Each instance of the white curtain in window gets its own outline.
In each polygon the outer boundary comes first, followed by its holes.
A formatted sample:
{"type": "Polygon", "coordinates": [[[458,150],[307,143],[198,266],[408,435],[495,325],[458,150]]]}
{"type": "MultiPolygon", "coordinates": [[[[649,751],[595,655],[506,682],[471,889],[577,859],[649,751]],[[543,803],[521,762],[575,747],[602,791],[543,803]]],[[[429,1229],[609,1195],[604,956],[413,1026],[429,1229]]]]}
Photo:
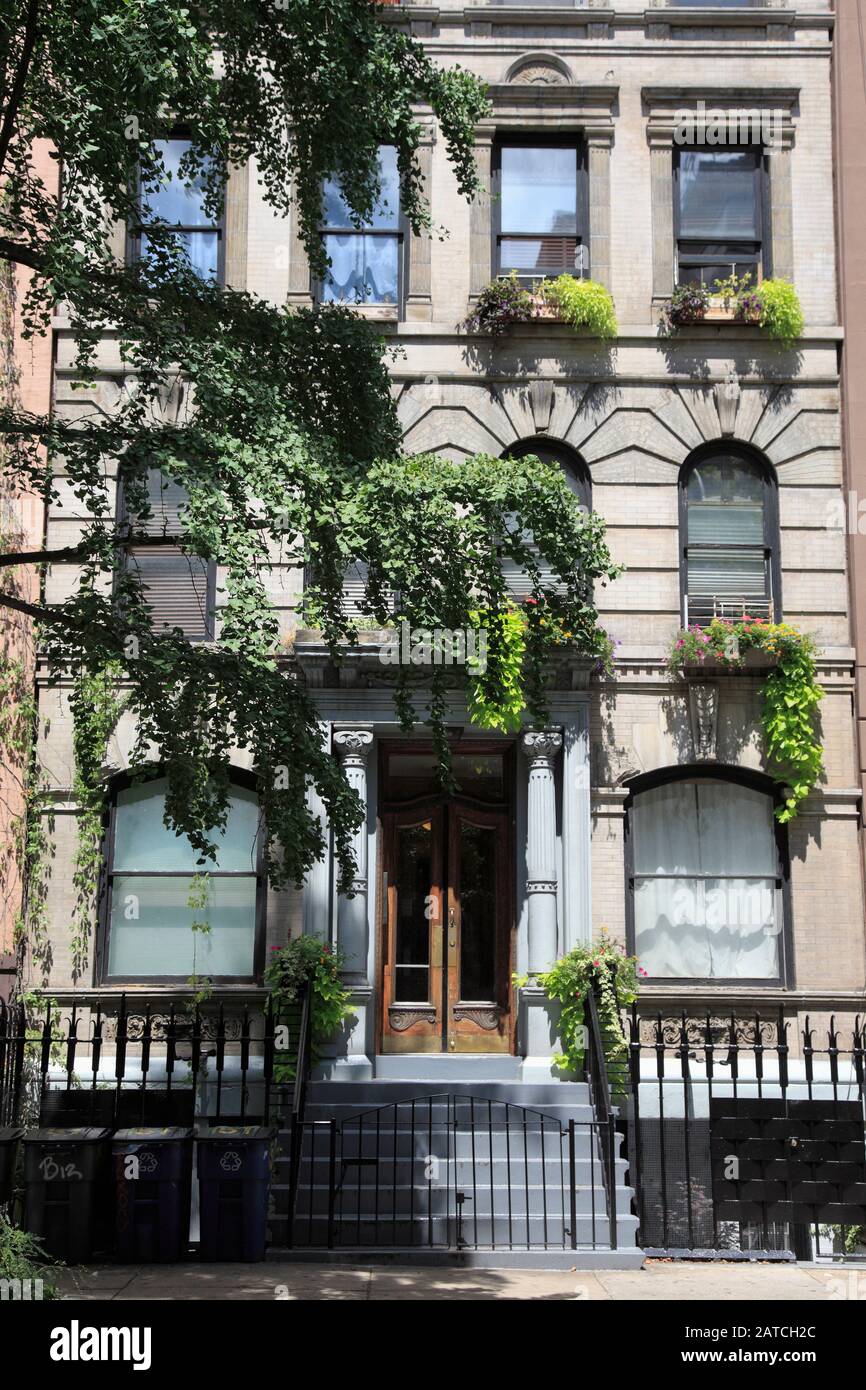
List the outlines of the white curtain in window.
{"type": "Polygon", "coordinates": [[[672,782],[636,796],[633,812],[636,948],[641,964],[651,978],[779,978],[779,941],[780,919],[776,904],[776,850],[770,797],[732,783],[709,780],[672,782]]]}

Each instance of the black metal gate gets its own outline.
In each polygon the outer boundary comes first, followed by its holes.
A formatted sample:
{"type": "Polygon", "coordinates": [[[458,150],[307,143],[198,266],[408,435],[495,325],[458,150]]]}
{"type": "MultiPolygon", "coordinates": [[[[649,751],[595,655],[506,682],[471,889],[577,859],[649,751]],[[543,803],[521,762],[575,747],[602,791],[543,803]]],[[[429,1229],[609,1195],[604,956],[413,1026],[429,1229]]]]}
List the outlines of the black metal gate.
{"type": "Polygon", "coordinates": [[[596,1122],[561,1121],[544,1113],[502,1101],[443,1093],[389,1104],[343,1120],[303,1120],[297,1141],[289,1217],[289,1245],[319,1248],[392,1248],[534,1250],[616,1248],[616,1213],[606,1139],[596,1122]]]}
{"type": "Polygon", "coordinates": [[[638,1196],[639,1244],[648,1254],[780,1258],[810,1257],[819,1230],[835,1229],[842,1245],[847,1230],[866,1225],[866,1057],[863,1028],[857,1018],[849,1039],[843,1039],[831,1018],[825,1046],[819,1045],[808,1020],[794,1047],[789,1041],[789,1025],[780,1013],[776,1018],[641,1017],[633,1010],[630,1033],[630,1103],[628,1109],[629,1178],[638,1196]]]}

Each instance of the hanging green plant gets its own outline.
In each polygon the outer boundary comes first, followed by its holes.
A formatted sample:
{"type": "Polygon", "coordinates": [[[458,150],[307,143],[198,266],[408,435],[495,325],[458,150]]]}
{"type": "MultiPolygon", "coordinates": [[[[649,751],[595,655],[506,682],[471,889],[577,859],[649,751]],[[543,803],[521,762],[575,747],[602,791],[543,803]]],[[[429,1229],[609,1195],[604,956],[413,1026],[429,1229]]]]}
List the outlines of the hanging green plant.
{"type": "Polygon", "coordinates": [[[747,289],[739,295],[736,305],[737,319],[748,322],[756,321],[767,336],[785,347],[791,347],[803,334],[805,319],[797,291],[791,282],[781,279],[767,279],[758,284],[754,289],[747,289]]]}
{"type": "Polygon", "coordinates": [[[83,670],[76,677],[70,698],[73,721],[73,744],[74,758],[73,793],[78,809],[77,838],[72,880],[76,893],[72,924],[71,949],[71,971],[73,980],[79,980],[87,966],[100,868],[106,783],[105,766],[108,743],[123,709],[123,697],[118,694],[118,685],[123,673],[119,662],[108,663],[97,675],[83,670]]]}
{"type": "MultiPolygon", "coordinates": [[[[343,987],[341,972],[344,967],[344,957],[315,936],[303,935],[290,940],[285,947],[271,949],[271,957],[264,974],[264,980],[271,993],[275,1019],[284,1021],[293,1017],[304,986],[309,981],[312,986],[312,1047],[313,1061],[320,1057],[323,1044],[332,1038],[351,1014],[350,992],[343,987]]],[[[275,1076],[278,1083],[294,1080],[298,1040],[290,1038],[291,1047],[276,1054],[275,1076]]]]}
{"type": "Polygon", "coordinates": [[[612,941],[603,927],[596,945],[575,947],[536,979],[549,997],[561,1004],[559,1027],[562,1052],[553,1058],[559,1069],[582,1075],[585,1051],[585,1002],[589,990],[595,990],[608,1076],[613,1094],[623,1094],[627,1088],[627,1044],[620,1013],[638,998],[639,979],[645,975],[636,958],[625,954],[625,948],[612,941]]]}
{"type": "Polygon", "coordinates": [[[518,279],[516,270],[507,275],[495,278],[480,292],[474,308],[462,325],[468,331],[474,333],[487,333],[493,336],[502,336],[511,324],[528,322],[536,317],[536,306],[531,295],[518,279]]]}
{"type": "Polygon", "coordinates": [[[563,321],[576,330],[584,330],[594,337],[604,340],[616,338],[619,333],[614,303],[610,292],[604,285],[589,279],[579,279],[572,275],[564,274],[552,280],[545,280],[538,291],[545,302],[555,307],[563,321]]]}
{"type": "Polygon", "coordinates": [[[825,693],[816,678],[816,647],[813,639],[787,623],[774,624],[762,619],[747,616],[737,622],[716,618],[704,629],[695,625],[676,634],[668,659],[668,669],[676,675],[689,666],[719,666],[734,670],[742,668],[748,651],[762,651],[773,661],[762,682],[762,722],[768,766],[773,777],[783,789],[784,802],[775,811],[780,823],[790,822],[823,773],[823,751],[816,732],[817,707],[825,693]]]}

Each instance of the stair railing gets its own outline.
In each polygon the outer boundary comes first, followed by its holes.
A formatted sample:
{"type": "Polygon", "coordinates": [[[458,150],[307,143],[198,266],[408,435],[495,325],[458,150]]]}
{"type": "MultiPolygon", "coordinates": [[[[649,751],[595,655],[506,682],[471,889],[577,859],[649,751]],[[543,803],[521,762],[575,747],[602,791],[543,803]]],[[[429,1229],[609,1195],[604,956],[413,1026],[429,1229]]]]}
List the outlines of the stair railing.
{"type": "Polygon", "coordinates": [[[610,1249],[617,1250],[616,1135],[616,1117],[612,1104],[602,1034],[594,988],[589,988],[584,1005],[585,1040],[584,1061],[584,1077],[589,1086],[591,1099],[597,1122],[608,1208],[610,1249]]]}
{"type": "Polygon", "coordinates": [[[303,1139],[307,1085],[312,1065],[312,981],[308,981],[303,985],[296,1066],[290,1121],[290,1151],[287,1223],[287,1245],[290,1249],[293,1244],[295,1209],[297,1198],[303,1139]]]}

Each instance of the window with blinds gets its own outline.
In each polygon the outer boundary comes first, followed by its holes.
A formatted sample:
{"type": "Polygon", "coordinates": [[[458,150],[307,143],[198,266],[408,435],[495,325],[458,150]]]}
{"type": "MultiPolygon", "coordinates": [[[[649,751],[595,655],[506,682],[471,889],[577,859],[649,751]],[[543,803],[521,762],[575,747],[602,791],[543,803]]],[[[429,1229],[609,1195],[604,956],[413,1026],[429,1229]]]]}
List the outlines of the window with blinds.
{"type": "Polygon", "coordinates": [[[152,470],[146,482],[150,515],[128,518],[136,535],[163,540],[164,544],[132,544],[127,551],[127,566],[136,569],[156,630],[180,629],[189,641],[200,641],[212,638],[215,579],[215,566],[198,556],[184,552],[178,542],[182,531],[180,514],[188,495],[181,485],[167,478],[158,470],[152,470]]]}
{"type": "Polygon", "coordinates": [[[753,148],[695,148],[679,150],[676,168],[677,196],[676,200],[678,284],[703,284],[711,293],[717,280],[751,275],[754,284],[761,278],[763,241],[762,227],[763,177],[762,150],[753,148]]]}
{"type": "Polygon", "coordinates": [[[732,455],[715,455],[691,466],[685,482],[685,571],[684,624],[706,626],[714,617],[737,618],[748,614],[759,617],[773,617],[773,550],[768,501],[769,479],[756,461],[732,455]]]}
{"type": "Polygon", "coordinates": [[[497,217],[495,274],[507,275],[513,272],[529,286],[545,278],[578,273],[585,268],[586,245],[583,234],[585,193],[579,147],[573,142],[545,143],[536,138],[519,141],[503,141],[496,147],[493,174],[493,203],[497,217]]]}
{"type": "MultiPolygon", "coordinates": [[[[589,513],[591,509],[591,486],[588,471],[579,456],[566,445],[558,444],[548,439],[527,439],[513,445],[504,452],[503,457],[520,458],[530,456],[538,457],[543,462],[554,463],[561,468],[570,489],[577,497],[582,508],[589,513]]],[[[530,576],[511,557],[503,557],[502,566],[509,592],[517,602],[521,602],[534,591],[530,576]]],[[[540,566],[541,582],[552,592],[563,592],[562,582],[555,579],[550,566],[542,562],[540,566]]]]}

